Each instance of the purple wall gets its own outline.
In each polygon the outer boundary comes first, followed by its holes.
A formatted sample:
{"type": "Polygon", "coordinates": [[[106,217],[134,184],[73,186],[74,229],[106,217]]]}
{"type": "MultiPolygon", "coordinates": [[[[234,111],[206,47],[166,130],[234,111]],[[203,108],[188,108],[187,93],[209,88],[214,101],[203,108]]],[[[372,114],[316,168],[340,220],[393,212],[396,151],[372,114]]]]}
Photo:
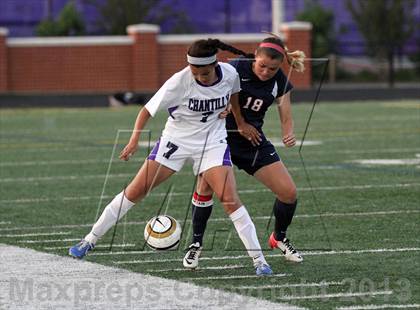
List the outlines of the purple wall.
{"type": "MultiPolygon", "coordinates": [[[[34,36],[36,25],[43,19],[47,18],[49,10],[49,3],[51,3],[51,14],[53,18],[57,17],[59,13],[68,1],[70,0],[0,0],[0,26],[9,28],[10,36],[13,37],[34,36]]],[[[94,7],[88,5],[86,0],[72,0],[75,4],[79,11],[83,13],[89,32],[95,32],[95,20],[98,15],[94,7]]]]}
{"type": "MultiPolygon", "coordinates": [[[[208,1],[174,0],[163,0],[162,3],[166,4],[170,4],[179,11],[183,11],[187,13],[193,26],[193,32],[224,33],[226,28],[225,9],[230,9],[230,32],[258,32],[262,29],[267,30],[271,29],[271,0],[232,0],[225,2],[224,0],[208,1]],[[225,4],[229,4],[226,8],[225,4]]],[[[51,9],[53,17],[56,17],[60,11],[69,0],[0,0],[0,26],[8,27],[12,36],[30,36],[34,35],[34,29],[40,20],[48,16],[48,2],[52,3],[51,9]]],[[[72,0],[83,14],[88,27],[89,32],[94,33],[99,32],[94,21],[98,17],[98,13],[95,8],[85,0],[72,0]]],[[[169,26],[162,25],[162,33],[169,32],[169,26]]]]}
{"type": "MultiPolygon", "coordinates": [[[[226,26],[225,10],[230,11],[230,32],[258,32],[262,30],[271,30],[271,0],[224,0],[202,1],[180,0],[174,0],[179,3],[178,8],[188,13],[188,15],[197,33],[224,33],[226,26]]],[[[173,0],[164,0],[165,3],[175,2],[173,0]]]]}
{"type": "MultiPolygon", "coordinates": [[[[354,53],[358,54],[363,52],[364,41],[358,30],[356,25],[353,21],[351,14],[346,7],[347,0],[323,0],[319,2],[324,8],[333,12],[334,12],[335,27],[335,31],[338,36],[337,40],[339,44],[338,52],[345,53],[354,54],[354,53]],[[341,31],[341,29],[345,29],[345,31],[341,31]]],[[[304,1],[285,0],[286,20],[289,21],[294,20],[297,15],[305,9],[304,1]]]]}
{"type": "MultiPolygon", "coordinates": [[[[249,32],[257,32],[271,29],[271,0],[222,0],[204,1],[182,0],[163,0],[164,3],[170,3],[179,10],[187,13],[193,28],[191,32],[202,33],[249,32]],[[226,18],[226,8],[230,13],[230,23],[226,18]]],[[[11,37],[34,36],[34,30],[39,21],[48,15],[48,3],[51,3],[51,13],[55,18],[62,7],[70,0],[0,0],[0,26],[9,28],[11,37]]],[[[363,54],[364,41],[345,6],[346,0],[318,0],[325,8],[334,11],[336,32],[340,34],[338,38],[338,51],[343,54],[363,54]],[[340,32],[341,28],[346,28],[346,32],[340,32]]],[[[99,13],[85,0],[72,0],[85,17],[88,33],[96,35],[102,34],[95,22],[99,13]]],[[[295,16],[304,9],[305,0],[284,0],[286,14],[284,20],[289,21],[295,20],[295,16]]],[[[417,43],[414,36],[405,49],[406,52],[411,52],[417,49],[417,43]]],[[[420,24],[420,0],[416,0],[415,15],[420,24]]],[[[170,24],[166,23],[161,25],[162,33],[170,32],[170,24]]],[[[419,32],[416,37],[420,37],[419,32]]]]}
{"type": "MultiPolygon", "coordinates": [[[[347,10],[346,4],[347,0],[319,0],[318,2],[326,9],[334,12],[335,26],[335,30],[337,34],[338,48],[338,53],[343,54],[358,55],[365,54],[364,47],[364,39],[358,30],[357,26],[353,20],[350,11],[347,10]]],[[[290,21],[295,20],[296,15],[305,8],[305,0],[284,0],[286,15],[285,17],[286,21],[290,21]]],[[[405,47],[405,53],[411,53],[417,51],[419,48],[419,44],[415,38],[420,38],[419,28],[405,47]]],[[[416,0],[414,12],[418,24],[420,24],[420,0],[416,0]]]]}

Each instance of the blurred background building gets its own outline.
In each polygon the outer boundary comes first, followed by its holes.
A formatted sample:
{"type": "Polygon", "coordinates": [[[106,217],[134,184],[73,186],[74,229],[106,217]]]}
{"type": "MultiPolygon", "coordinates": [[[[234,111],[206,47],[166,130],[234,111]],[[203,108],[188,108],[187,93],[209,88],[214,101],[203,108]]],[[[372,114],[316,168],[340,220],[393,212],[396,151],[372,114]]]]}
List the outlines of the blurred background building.
{"type": "MultiPolygon", "coordinates": [[[[370,83],[385,83],[392,87],[397,82],[410,83],[418,87],[420,80],[420,0],[223,0],[203,1],[181,0],[0,0],[0,91],[107,91],[131,89],[152,91],[171,74],[181,68],[185,62],[183,55],[188,44],[199,38],[216,36],[251,52],[264,35],[261,31],[283,31],[284,39],[291,49],[301,49],[310,57],[324,61],[309,61],[304,75],[292,77],[292,81],[303,88],[316,85],[324,74],[325,59],[329,59],[327,78],[328,84],[334,87],[339,83],[358,83],[363,87],[370,83]],[[137,34],[127,34],[127,25],[147,25],[140,28],[141,37],[137,34]],[[143,79],[136,72],[143,72],[144,67],[150,66],[151,77],[143,79]],[[116,52],[125,63],[108,63],[109,53],[115,59],[116,52]],[[97,71],[113,65],[107,75],[97,71]],[[94,73],[101,77],[97,85],[90,85],[96,79],[94,73]],[[163,62],[157,57],[158,53],[164,55],[168,61],[163,62]],[[103,49],[101,53],[91,52],[98,48],[103,49]],[[102,81],[106,75],[113,81],[102,81]],[[71,81],[62,82],[68,77],[74,77],[71,81]],[[98,61],[102,57],[106,67],[98,61]],[[302,29],[302,24],[295,21],[306,21],[302,29]],[[117,84],[115,76],[121,76],[117,84]],[[116,47],[109,47],[111,41],[116,47]],[[81,77],[88,78],[89,83],[81,77]],[[95,69],[89,68],[95,64],[95,69]],[[27,78],[32,73],[32,79],[27,78]],[[64,46],[69,49],[58,48],[64,46]]],[[[221,60],[225,60],[227,54],[222,53],[221,60]]]]}
{"type": "MultiPolygon", "coordinates": [[[[266,0],[224,0],[202,1],[180,0],[163,0],[154,2],[170,6],[178,17],[182,16],[182,26],[176,25],[169,18],[160,23],[162,34],[173,33],[246,33],[259,32],[263,30],[272,30],[272,3],[276,1],[266,0]]],[[[86,26],[86,35],[97,35],[106,34],[106,29],[102,29],[98,20],[100,16],[99,7],[107,0],[0,0],[0,25],[9,29],[11,37],[21,37],[34,36],[36,32],[36,27],[42,19],[55,18],[67,3],[72,1],[82,15],[86,26]]],[[[316,1],[300,0],[281,0],[279,6],[282,11],[279,16],[284,22],[299,20],[299,13],[304,12],[309,2],[316,2],[328,11],[332,11],[334,18],[334,30],[336,34],[336,53],[342,55],[360,55],[364,53],[365,43],[346,5],[347,0],[320,0],[316,1]]],[[[411,53],[419,49],[417,40],[419,35],[415,33],[405,45],[403,52],[411,53]]],[[[414,13],[417,23],[420,24],[420,0],[415,0],[416,3],[414,13]]]]}

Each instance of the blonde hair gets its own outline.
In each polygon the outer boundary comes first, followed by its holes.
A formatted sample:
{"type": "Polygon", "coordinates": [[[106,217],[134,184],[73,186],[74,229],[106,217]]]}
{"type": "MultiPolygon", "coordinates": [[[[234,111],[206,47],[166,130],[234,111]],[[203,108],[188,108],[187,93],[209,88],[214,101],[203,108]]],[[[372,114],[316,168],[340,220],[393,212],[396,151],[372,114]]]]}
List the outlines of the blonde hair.
{"type": "Polygon", "coordinates": [[[296,50],[292,52],[289,51],[285,45],[284,48],[286,53],[286,57],[287,61],[292,68],[296,71],[298,72],[302,72],[305,70],[304,61],[306,56],[304,52],[300,50],[296,50]]]}

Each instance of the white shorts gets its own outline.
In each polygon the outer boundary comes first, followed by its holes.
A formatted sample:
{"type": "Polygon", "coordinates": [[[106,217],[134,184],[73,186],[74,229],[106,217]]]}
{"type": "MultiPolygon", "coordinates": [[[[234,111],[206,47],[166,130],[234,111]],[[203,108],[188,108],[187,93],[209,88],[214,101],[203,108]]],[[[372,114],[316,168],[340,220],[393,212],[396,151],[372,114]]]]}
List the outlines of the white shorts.
{"type": "Polygon", "coordinates": [[[153,149],[147,159],[154,160],[175,171],[180,171],[187,160],[192,160],[193,164],[193,171],[195,175],[199,174],[213,167],[220,166],[232,166],[229,147],[225,139],[209,144],[204,147],[203,145],[197,146],[176,142],[172,142],[170,138],[162,136],[156,143],[153,149]]]}

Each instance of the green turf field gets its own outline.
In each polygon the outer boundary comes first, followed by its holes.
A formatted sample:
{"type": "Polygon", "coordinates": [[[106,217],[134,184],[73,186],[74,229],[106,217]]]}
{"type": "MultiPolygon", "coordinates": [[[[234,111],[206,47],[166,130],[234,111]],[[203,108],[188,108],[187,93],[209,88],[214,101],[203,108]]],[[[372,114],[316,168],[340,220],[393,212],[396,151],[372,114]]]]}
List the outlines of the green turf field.
{"type": "MultiPolygon", "coordinates": [[[[194,181],[190,165],[186,167],[129,212],[117,227],[113,248],[109,251],[112,230],[86,260],[103,264],[226,290],[315,309],[361,309],[362,305],[378,306],[391,305],[420,306],[420,103],[412,101],[395,102],[320,103],[316,108],[301,152],[308,174],[307,178],[298,152],[299,146],[288,150],[279,146],[278,150],[298,186],[299,205],[288,236],[305,257],[302,264],[286,263],[278,252],[269,250],[266,243],[273,221],[269,227],[273,196],[252,178],[236,170],[239,193],[255,222],[266,256],[276,276],[256,279],[251,263],[231,223],[217,202],[208,226],[200,268],[195,271],[182,270],[182,257],[191,235],[189,203],[194,181]],[[183,239],[179,250],[156,253],[144,246],[143,233],[145,222],[158,212],[169,189],[169,194],[163,208],[183,224],[183,239]]],[[[0,242],[67,256],[67,248],[86,234],[96,217],[98,210],[130,181],[147,153],[147,147],[142,147],[130,162],[120,162],[116,156],[128,140],[129,133],[120,130],[131,129],[137,114],[136,106],[120,109],[41,109],[1,110],[0,242]],[[117,144],[112,157],[115,140],[117,144]]],[[[296,136],[301,140],[311,108],[311,104],[295,104],[293,108],[296,136]]],[[[277,112],[273,108],[266,119],[265,133],[273,141],[279,141],[280,131],[277,112]]],[[[159,137],[166,115],[162,113],[148,124],[153,142],[159,137]]]]}

